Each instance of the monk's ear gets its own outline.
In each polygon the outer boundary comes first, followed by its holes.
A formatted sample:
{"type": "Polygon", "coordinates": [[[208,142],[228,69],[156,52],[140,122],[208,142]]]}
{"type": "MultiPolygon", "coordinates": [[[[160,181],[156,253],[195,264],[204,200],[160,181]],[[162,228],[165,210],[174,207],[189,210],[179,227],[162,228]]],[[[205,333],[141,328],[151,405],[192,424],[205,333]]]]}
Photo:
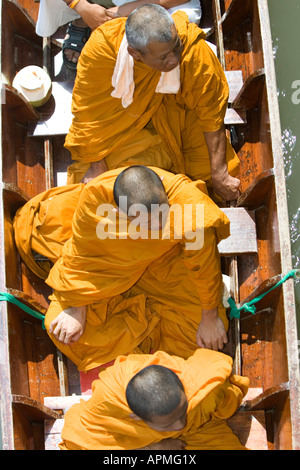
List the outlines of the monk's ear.
{"type": "Polygon", "coordinates": [[[130,418],[136,421],[141,421],[141,418],[136,415],[137,414],[131,413],[129,415],[130,418]]]}
{"type": "Polygon", "coordinates": [[[128,52],[135,60],[139,61],[143,60],[141,58],[141,56],[140,52],[133,48],[132,46],[128,45],[128,52]]]}

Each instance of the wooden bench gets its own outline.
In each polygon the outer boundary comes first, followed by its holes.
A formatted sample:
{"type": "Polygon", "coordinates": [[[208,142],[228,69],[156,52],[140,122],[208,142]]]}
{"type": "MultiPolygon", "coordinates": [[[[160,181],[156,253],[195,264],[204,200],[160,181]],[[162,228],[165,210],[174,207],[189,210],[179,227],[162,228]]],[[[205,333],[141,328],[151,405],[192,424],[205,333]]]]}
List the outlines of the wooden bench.
{"type": "Polygon", "coordinates": [[[256,226],[253,213],[249,212],[243,207],[229,207],[220,209],[226,214],[230,221],[230,236],[226,239],[221,241],[218,246],[219,252],[222,256],[232,256],[240,254],[253,253],[257,253],[257,243],[256,226]]]}
{"type": "MultiPolygon", "coordinates": [[[[65,135],[68,133],[73,117],[71,110],[73,84],[70,82],[58,82],[52,81],[52,95],[48,103],[38,110],[40,113],[40,120],[36,123],[36,119],[30,123],[28,132],[31,137],[42,137],[60,135],[65,135]]],[[[229,71],[225,73],[229,86],[229,106],[226,112],[225,121],[225,125],[244,124],[246,121],[246,114],[244,109],[235,109],[230,106],[238,96],[243,86],[243,79],[241,71],[229,71]]]]}

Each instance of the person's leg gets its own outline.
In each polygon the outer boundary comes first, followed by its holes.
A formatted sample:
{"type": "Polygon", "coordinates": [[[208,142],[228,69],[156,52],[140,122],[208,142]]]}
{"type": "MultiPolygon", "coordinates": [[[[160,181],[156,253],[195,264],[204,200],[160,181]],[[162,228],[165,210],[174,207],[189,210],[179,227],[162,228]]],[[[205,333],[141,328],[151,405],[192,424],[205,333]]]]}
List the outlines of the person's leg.
{"type": "MultiPolygon", "coordinates": [[[[72,69],[76,69],[77,64],[81,51],[89,37],[92,31],[81,17],[73,20],[69,25],[66,36],[64,40],[63,48],[64,60],[65,65],[72,69]]],[[[114,5],[110,0],[88,0],[89,3],[103,6],[104,8],[108,8],[114,5]]]]}
{"type": "Polygon", "coordinates": [[[64,63],[68,68],[76,69],[77,64],[81,51],[89,37],[91,32],[91,30],[85,23],[82,18],[78,18],[69,23],[66,36],[65,35],[63,46],[64,63]]]}

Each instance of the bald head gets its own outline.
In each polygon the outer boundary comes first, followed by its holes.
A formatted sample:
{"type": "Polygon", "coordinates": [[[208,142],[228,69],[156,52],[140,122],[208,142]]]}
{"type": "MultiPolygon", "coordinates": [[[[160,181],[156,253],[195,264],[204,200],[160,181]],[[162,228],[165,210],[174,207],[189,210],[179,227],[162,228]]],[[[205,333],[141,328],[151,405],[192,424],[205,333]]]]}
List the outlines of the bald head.
{"type": "Polygon", "coordinates": [[[168,204],[168,200],[163,183],[158,175],[148,167],[137,165],[127,168],[120,173],[116,179],[113,191],[115,202],[120,209],[127,214],[130,207],[136,204],[143,205],[150,215],[152,205],[168,204]],[[123,205],[124,198],[126,198],[126,209],[123,205]]]}
{"type": "Polygon", "coordinates": [[[147,47],[150,42],[169,42],[172,38],[172,32],[175,27],[175,25],[171,15],[166,10],[166,9],[158,5],[152,4],[146,4],[135,9],[127,18],[125,30],[128,44],[136,50],[141,51],[147,47]]]}
{"type": "Polygon", "coordinates": [[[129,407],[136,415],[145,421],[154,422],[156,417],[160,417],[169,416],[181,406],[183,398],[186,399],[182,383],[177,375],[171,370],[165,367],[157,365],[152,365],[143,369],[134,376],[130,381],[126,389],[126,397],[129,407]]]}

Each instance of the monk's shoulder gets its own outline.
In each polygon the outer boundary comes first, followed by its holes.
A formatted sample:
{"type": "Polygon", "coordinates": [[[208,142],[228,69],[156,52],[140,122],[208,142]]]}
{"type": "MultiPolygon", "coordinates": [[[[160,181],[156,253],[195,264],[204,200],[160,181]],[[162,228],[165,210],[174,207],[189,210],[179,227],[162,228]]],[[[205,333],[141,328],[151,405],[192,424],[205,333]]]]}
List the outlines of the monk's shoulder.
{"type": "Polygon", "coordinates": [[[116,18],[118,19],[111,20],[103,24],[93,31],[86,45],[81,54],[82,58],[87,57],[91,58],[96,57],[100,54],[101,56],[108,57],[116,57],[119,48],[124,35],[126,18],[116,18]]]}

